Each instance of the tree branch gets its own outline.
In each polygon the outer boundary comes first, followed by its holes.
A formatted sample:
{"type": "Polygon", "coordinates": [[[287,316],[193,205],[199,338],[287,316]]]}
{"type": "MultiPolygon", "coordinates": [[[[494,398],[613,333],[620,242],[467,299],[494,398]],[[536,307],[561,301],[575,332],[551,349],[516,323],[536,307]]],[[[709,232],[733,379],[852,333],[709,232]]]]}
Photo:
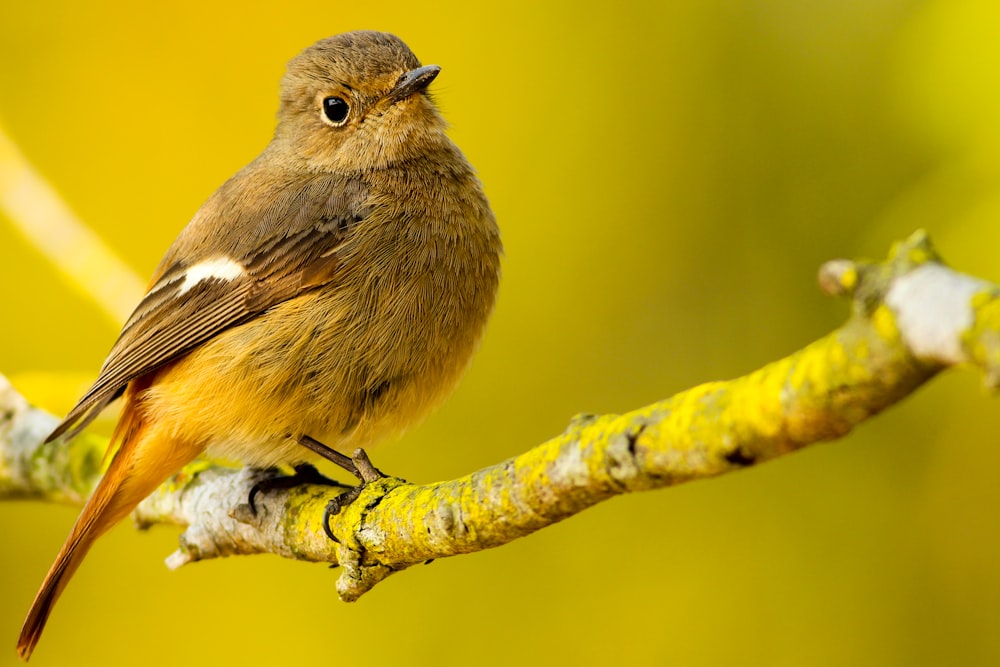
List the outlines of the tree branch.
{"type": "MultiPolygon", "coordinates": [[[[251,486],[271,473],[252,469],[233,470],[198,461],[184,469],[141,504],[134,515],[142,527],[164,522],[186,526],[178,550],[166,560],[171,568],[207,558],[267,552],[301,560],[337,563],[343,566],[336,590],[343,600],[355,600],[388,575],[417,563],[498,546],[554,523],[618,494],[663,487],[731,472],[786,454],[812,443],[839,438],[856,425],[903,398],[944,368],[965,363],[983,370],[987,387],[995,390],[1000,382],[1000,287],[944,267],[922,231],[895,246],[887,261],[873,264],[843,260],[830,261],[820,270],[820,285],[829,294],[852,297],[852,315],[843,326],[804,349],[744,377],[702,385],[624,415],[578,415],[564,433],[512,459],[452,481],[418,486],[390,476],[368,484],[358,498],[329,521],[336,543],[325,536],[323,510],[338,491],[312,484],[258,495],[256,515],[246,503],[251,486]]],[[[105,441],[85,434],[68,444],[38,445],[57,420],[29,406],[4,380],[0,386],[0,498],[26,497],[80,503],[97,480],[105,441]]]]}

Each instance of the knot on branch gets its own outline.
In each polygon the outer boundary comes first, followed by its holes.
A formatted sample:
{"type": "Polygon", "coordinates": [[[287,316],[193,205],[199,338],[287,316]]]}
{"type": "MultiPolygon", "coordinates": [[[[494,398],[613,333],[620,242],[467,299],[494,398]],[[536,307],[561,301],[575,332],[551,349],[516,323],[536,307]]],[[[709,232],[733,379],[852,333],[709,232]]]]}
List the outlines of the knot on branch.
{"type": "MultiPolygon", "coordinates": [[[[368,475],[356,498],[334,515],[329,517],[329,528],[336,542],[336,560],[342,569],[336,585],[338,596],[344,601],[354,601],[388,576],[413,564],[385,558],[390,540],[402,537],[391,532],[391,523],[373,516],[383,504],[394,496],[405,503],[405,494],[396,492],[412,485],[400,478],[387,476],[373,477],[368,475]]],[[[388,509],[389,514],[394,514],[393,509],[388,509]]]]}

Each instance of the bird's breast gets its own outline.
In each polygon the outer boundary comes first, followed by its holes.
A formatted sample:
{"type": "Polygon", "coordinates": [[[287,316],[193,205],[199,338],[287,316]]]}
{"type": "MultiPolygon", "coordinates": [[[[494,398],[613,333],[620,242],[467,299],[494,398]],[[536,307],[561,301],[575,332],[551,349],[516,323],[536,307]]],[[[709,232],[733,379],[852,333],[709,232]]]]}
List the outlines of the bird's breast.
{"type": "Polygon", "coordinates": [[[209,451],[259,465],[294,462],[307,454],[294,440],[305,433],[347,452],[397,434],[423,417],[453,389],[476,347],[493,306],[499,278],[500,243],[495,221],[473,176],[470,181],[439,185],[424,191],[394,192],[371,188],[370,215],[353,226],[340,249],[340,274],[330,283],[272,307],[262,315],[218,335],[178,361],[157,379],[154,401],[186,404],[178,430],[204,435],[209,451]]]}

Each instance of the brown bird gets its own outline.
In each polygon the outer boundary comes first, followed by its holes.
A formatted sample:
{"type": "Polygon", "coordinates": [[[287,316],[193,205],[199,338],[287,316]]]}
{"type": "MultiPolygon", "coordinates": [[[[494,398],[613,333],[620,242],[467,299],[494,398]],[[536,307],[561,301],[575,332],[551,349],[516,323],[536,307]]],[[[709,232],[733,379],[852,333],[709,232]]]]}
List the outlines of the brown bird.
{"type": "Polygon", "coordinates": [[[398,433],[425,415],[454,387],[477,345],[495,300],[502,248],[498,229],[474,170],[446,134],[446,123],[425,90],[441,68],[422,65],[401,39],[379,32],[352,32],[317,42],[292,60],[283,79],[277,130],[263,153],[224,184],[204,204],[164,256],[145,295],[122,330],[94,384],[48,439],[73,436],[119,395],[125,400],[112,440],[119,447],[42,584],[23,625],[16,648],[23,659],[30,657],[56,600],[96,539],[129,513],[160,484],[203,451],[258,466],[301,463],[313,455],[297,442],[308,436],[346,452],[398,433]]]}

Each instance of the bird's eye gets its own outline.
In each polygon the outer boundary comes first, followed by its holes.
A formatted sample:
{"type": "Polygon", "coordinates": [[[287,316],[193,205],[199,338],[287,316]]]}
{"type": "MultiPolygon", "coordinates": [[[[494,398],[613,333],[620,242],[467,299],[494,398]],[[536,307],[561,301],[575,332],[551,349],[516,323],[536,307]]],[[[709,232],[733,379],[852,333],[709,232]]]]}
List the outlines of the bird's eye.
{"type": "Polygon", "coordinates": [[[330,96],[323,99],[323,110],[327,119],[337,126],[346,120],[349,110],[349,106],[342,98],[330,96]]]}

